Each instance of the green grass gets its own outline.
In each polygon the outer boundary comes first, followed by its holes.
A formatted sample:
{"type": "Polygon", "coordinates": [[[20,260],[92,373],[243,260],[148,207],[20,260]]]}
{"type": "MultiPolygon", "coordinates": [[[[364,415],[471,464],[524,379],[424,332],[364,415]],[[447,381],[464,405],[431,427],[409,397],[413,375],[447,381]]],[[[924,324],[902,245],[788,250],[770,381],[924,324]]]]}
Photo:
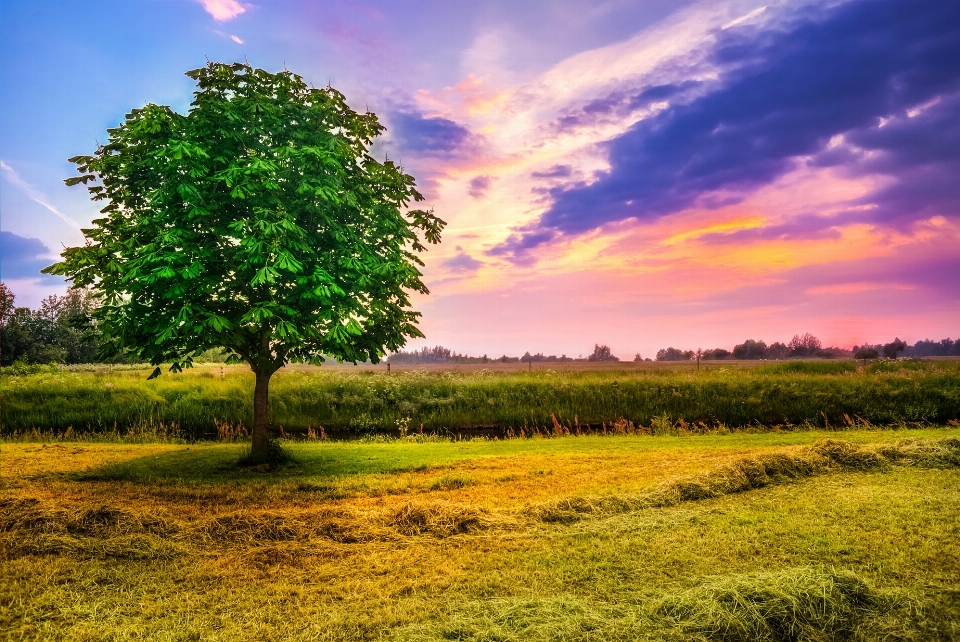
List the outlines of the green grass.
{"type": "MultiPolygon", "coordinates": [[[[960,360],[900,361],[860,365],[851,361],[790,362],[746,368],[721,363],[697,372],[688,367],[582,370],[486,371],[401,371],[388,375],[381,370],[293,369],[279,372],[271,385],[272,421],[292,433],[324,430],[339,435],[395,431],[400,424],[429,433],[454,436],[486,427],[520,434],[611,430],[623,418],[620,430],[654,432],[701,432],[757,426],[843,428],[911,422],[942,423],[960,418],[960,360]]],[[[216,367],[145,381],[146,371],[106,370],[85,372],[49,371],[20,376],[4,375],[0,392],[3,436],[9,439],[28,434],[95,434],[128,439],[215,438],[251,424],[253,377],[242,368],[216,367]]]]}
{"type": "Polygon", "coordinates": [[[0,452],[0,638],[48,640],[592,640],[954,640],[960,635],[960,428],[912,430],[851,430],[840,435],[823,431],[690,436],[610,437],[426,443],[287,443],[293,462],[271,472],[235,467],[243,448],[229,444],[4,443],[0,452]]]}
{"type": "MultiPolygon", "coordinates": [[[[302,481],[322,481],[362,475],[385,475],[436,468],[478,459],[549,457],[559,461],[580,457],[585,453],[629,458],[647,452],[704,453],[762,446],[766,448],[807,445],[838,435],[831,431],[814,430],[795,432],[733,433],[722,435],[636,437],[632,436],[587,436],[576,438],[491,441],[483,440],[452,442],[283,442],[283,446],[293,459],[292,463],[273,471],[272,480],[295,479],[302,481]]],[[[79,480],[125,480],[140,483],[165,482],[188,483],[250,483],[263,478],[235,466],[247,447],[240,444],[175,446],[140,457],[127,458],[120,462],[96,466],[74,473],[79,480]]],[[[853,443],[877,443],[910,437],[929,438],[946,434],[943,428],[900,430],[849,430],[843,432],[842,438],[853,443]]],[[[111,445],[102,445],[102,449],[110,450],[111,445]]]]}

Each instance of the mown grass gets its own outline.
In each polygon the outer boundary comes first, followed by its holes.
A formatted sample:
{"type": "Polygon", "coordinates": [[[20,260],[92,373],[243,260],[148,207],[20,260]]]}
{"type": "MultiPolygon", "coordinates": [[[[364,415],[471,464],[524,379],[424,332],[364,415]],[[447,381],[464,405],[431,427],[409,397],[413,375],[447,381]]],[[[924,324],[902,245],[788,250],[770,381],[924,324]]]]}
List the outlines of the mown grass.
{"type": "MultiPolygon", "coordinates": [[[[863,365],[852,362],[789,362],[749,368],[724,365],[697,370],[660,368],[581,370],[486,371],[405,371],[388,374],[382,370],[291,369],[278,373],[271,385],[272,420],[293,434],[356,435],[373,432],[398,432],[400,428],[452,436],[488,428],[499,434],[606,431],[622,419],[627,432],[702,432],[756,426],[841,428],[914,422],[943,423],[960,419],[960,360],[913,361],[899,360],[863,365]]],[[[145,381],[146,371],[47,372],[22,376],[4,376],[0,390],[1,434],[8,439],[30,433],[107,435],[117,437],[213,439],[237,434],[238,427],[251,425],[253,377],[242,368],[216,367],[145,381]]]]}
{"type": "Polygon", "coordinates": [[[242,448],[235,445],[4,443],[0,503],[0,631],[10,639],[149,640],[951,640],[960,635],[960,428],[930,428],[907,431],[854,430],[847,432],[793,432],[675,437],[607,437],[440,443],[288,443],[294,462],[268,473],[234,467],[242,448]]]}

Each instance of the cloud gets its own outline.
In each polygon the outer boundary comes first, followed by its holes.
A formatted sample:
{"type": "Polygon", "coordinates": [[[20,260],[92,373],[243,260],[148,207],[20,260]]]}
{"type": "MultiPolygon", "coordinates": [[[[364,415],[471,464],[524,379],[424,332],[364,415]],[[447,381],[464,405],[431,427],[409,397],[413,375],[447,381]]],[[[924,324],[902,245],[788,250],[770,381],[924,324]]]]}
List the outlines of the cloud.
{"type": "Polygon", "coordinates": [[[475,272],[484,265],[482,262],[473,258],[464,252],[460,246],[456,246],[457,255],[445,261],[442,265],[447,269],[456,272],[475,272]]]}
{"type": "Polygon", "coordinates": [[[758,241],[828,239],[841,239],[841,232],[837,229],[838,221],[835,217],[830,217],[813,214],[806,214],[791,218],[789,221],[780,224],[752,227],[745,229],[739,229],[729,232],[721,232],[705,234],[699,237],[701,241],[707,244],[738,244],[758,241]]]}
{"type": "Polygon", "coordinates": [[[390,120],[394,126],[397,142],[403,150],[425,155],[444,156],[454,152],[468,140],[470,133],[468,129],[451,120],[440,117],[425,117],[417,112],[397,112],[391,115],[390,120]]]}
{"type": "Polygon", "coordinates": [[[73,228],[79,230],[80,228],[79,224],[72,219],[61,212],[54,206],[50,204],[49,199],[45,195],[30,184],[21,178],[18,172],[1,160],[0,161],[0,168],[7,177],[9,181],[15,185],[29,198],[42,206],[58,217],[73,228]]]}
{"type": "Polygon", "coordinates": [[[31,278],[35,279],[44,278],[51,278],[40,274],[41,269],[55,262],[51,257],[54,253],[37,238],[25,238],[7,231],[0,231],[0,278],[5,280],[31,278]]]}
{"type": "Polygon", "coordinates": [[[231,40],[238,44],[244,44],[244,42],[242,39],[235,35],[230,35],[231,40]]]}
{"type": "MultiPolygon", "coordinates": [[[[891,177],[887,186],[850,205],[875,205],[874,209],[851,208],[852,218],[889,221],[914,219],[926,211],[957,214],[960,110],[960,65],[960,25],[952,2],[918,3],[862,0],[814,10],[803,9],[764,27],[740,23],[720,32],[702,64],[718,70],[717,80],[706,86],[663,85],[618,99],[618,104],[673,98],[684,91],[695,92],[638,122],[605,145],[609,166],[593,183],[551,189],[552,204],[537,222],[518,232],[491,252],[518,261],[528,261],[519,255],[560,235],[578,235],[624,219],[650,220],[696,206],[716,207],[733,202],[791,172],[807,157],[822,166],[891,177]],[[844,139],[844,149],[830,151],[837,135],[844,139]],[[721,191],[723,200],[704,198],[721,191]],[[918,113],[918,105],[930,105],[918,113]]],[[[583,119],[615,106],[597,101],[574,116],[583,119]]]]}
{"type": "Polygon", "coordinates": [[[566,178],[572,176],[572,165],[563,165],[557,164],[541,172],[532,172],[531,177],[539,179],[560,178],[566,178]]]}
{"type": "Polygon", "coordinates": [[[230,21],[247,10],[236,0],[198,0],[207,12],[216,20],[220,22],[230,21]]]}
{"type": "Polygon", "coordinates": [[[469,182],[469,194],[475,198],[482,198],[485,194],[492,184],[493,180],[491,176],[482,175],[474,178],[469,182]]]}

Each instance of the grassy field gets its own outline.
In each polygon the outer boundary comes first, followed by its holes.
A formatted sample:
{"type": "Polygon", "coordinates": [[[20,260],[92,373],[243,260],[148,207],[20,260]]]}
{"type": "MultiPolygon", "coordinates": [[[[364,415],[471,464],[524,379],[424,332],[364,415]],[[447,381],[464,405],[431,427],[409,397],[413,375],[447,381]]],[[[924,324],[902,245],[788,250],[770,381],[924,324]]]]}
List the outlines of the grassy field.
{"type": "MultiPolygon", "coordinates": [[[[697,371],[693,364],[538,364],[529,372],[523,364],[501,365],[499,370],[476,366],[394,369],[389,375],[384,367],[289,367],[276,374],[271,385],[272,419],[288,432],[302,435],[310,431],[342,436],[399,431],[399,427],[451,435],[487,430],[499,434],[610,431],[659,433],[720,431],[751,426],[843,428],[921,422],[943,423],[960,419],[960,359],[879,361],[866,366],[854,361],[714,362],[697,371]]],[[[85,433],[214,439],[235,434],[251,422],[253,379],[248,368],[212,366],[146,381],[147,370],[96,368],[45,371],[16,377],[4,373],[0,387],[0,434],[8,439],[37,431],[55,435],[85,433]]]]}
{"type": "Polygon", "coordinates": [[[3,443],[0,452],[0,634],[6,639],[131,640],[960,640],[960,428],[931,427],[911,430],[786,431],[676,436],[595,436],[524,440],[371,443],[319,442],[286,443],[294,461],[275,470],[239,468],[240,444],[3,443]]]}

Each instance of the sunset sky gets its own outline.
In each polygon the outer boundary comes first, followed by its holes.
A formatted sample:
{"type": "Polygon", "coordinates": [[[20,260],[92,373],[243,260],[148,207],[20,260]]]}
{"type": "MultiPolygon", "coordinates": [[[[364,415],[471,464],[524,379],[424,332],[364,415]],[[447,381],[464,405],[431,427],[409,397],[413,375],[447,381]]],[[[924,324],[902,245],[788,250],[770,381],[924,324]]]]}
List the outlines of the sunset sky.
{"type": "Polygon", "coordinates": [[[83,189],[62,184],[74,171],[67,157],[91,153],[130,109],[151,102],[187,111],[194,83],[182,74],[209,61],[243,61],[274,72],[286,67],[318,86],[333,84],[356,110],[371,109],[388,128],[374,155],[399,160],[448,228],[424,259],[429,296],[414,299],[426,338],[410,346],[439,345],[470,354],[589,354],[595,343],[608,344],[620,358],[652,357],[658,348],[731,347],[749,338],[783,342],[809,331],[831,346],[960,336],[960,2],[858,0],[810,2],[580,0],[564,2],[194,0],[66,2],[1,0],[0,10],[0,276],[25,306],[66,288],[62,280],[37,273],[66,247],[83,243],[81,230],[98,212],[83,189]]]}

